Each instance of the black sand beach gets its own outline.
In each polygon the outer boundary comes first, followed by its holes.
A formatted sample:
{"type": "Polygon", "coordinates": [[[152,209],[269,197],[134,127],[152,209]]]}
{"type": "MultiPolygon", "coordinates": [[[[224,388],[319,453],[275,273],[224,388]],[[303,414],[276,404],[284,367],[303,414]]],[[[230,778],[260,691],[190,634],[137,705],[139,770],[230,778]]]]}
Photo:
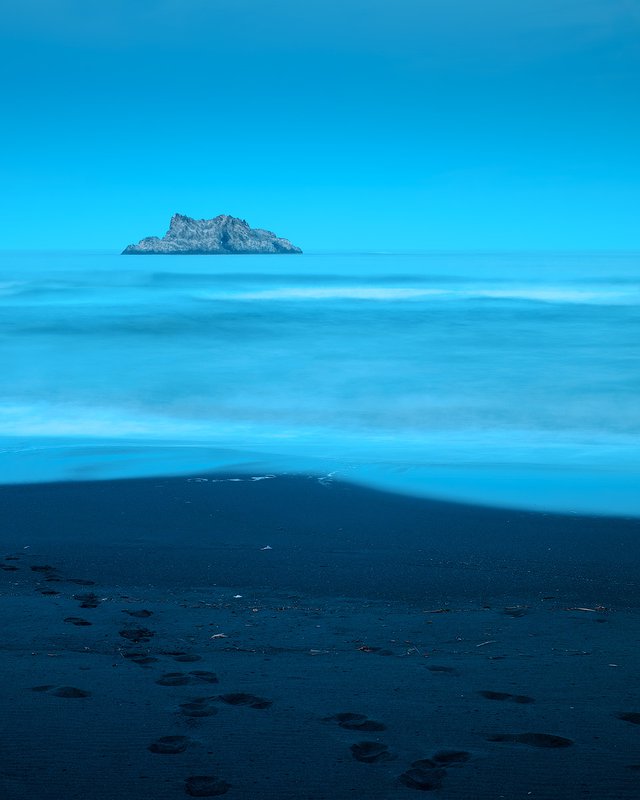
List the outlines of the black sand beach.
{"type": "Polygon", "coordinates": [[[202,477],[0,486],[1,536],[2,647],[0,795],[7,800],[207,797],[250,798],[410,798],[420,792],[443,798],[637,798],[640,777],[639,618],[640,521],[483,508],[409,498],[307,477],[202,477]]]}

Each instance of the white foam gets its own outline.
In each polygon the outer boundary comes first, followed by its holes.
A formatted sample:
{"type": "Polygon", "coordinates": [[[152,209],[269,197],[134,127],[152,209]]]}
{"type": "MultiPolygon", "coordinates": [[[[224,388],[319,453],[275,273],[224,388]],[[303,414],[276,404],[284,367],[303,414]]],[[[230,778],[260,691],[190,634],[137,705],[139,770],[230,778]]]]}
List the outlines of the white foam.
{"type": "Polygon", "coordinates": [[[579,288],[566,286],[540,285],[485,287],[474,285],[442,288],[428,287],[351,285],[347,286],[293,286],[245,291],[210,292],[206,291],[196,293],[195,298],[202,300],[254,302],[285,301],[317,301],[350,300],[382,302],[416,301],[421,300],[464,300],[483,299],[510,300],[552,303],[616,305],[640,303],[640,291],[633,286],[614,290],[597,286],[579,288]]]}
{"type": "Polygon", "coordinates": [[[571,303],[610,304],[629,301],[633,298],[635,293],[606,290],[588,290],[558,287],[511,287],[498,289],[476,289],[463,293],[470,297],[523,300],[553,303],[571,303]]]}
{"type": "Polygon", "coordinates": [[[16,281],[0,281],[0,296],[10,296],[20,294],[24,289],[27,284],[26,282],[16,281]]]}
{"type": "Polygon", "coordinates": [[[475,461],[466,459],[454,450],[445,464],[445,449],[439,454],[442,459],[412,459],[408,450],[402,460],[384,459],[375,464],[370,458],[357,462],[334,455],[329,459],[277,455],[167,442],[60,440],[32,440],[29,448],[17,442],[0,450],[0,483],[18,483],[69,480],[87,480],[174,475],[183,475],[189,480],[205,485],[222,482],[251,483],[289,474],[305,475],[326,484],[341,480],[408,495],[519,508],[600,514],[640,515],[640,466],[627,470],[618,457],[620,452],[609,451],[614,464],[586,467],[584,458],[567,446],[563,456],[557,458],[563,448],[555,445],[556,464],[552,466],[544,460],[553,455],[551,442],[537,453],[529,463],[517,463],[517,453],[512,453],[513,463],[491,463],[498,455],[507,456],[506,451],[478,452],[475,461]],[[210,478],[187,478],[206,473],[210,478]],[[264,474],[256,474],[256,469],[264,470],[264,474]]]}
{"type": "Polygon", "coordinates": [[[446,289],[424,288],[390,287],[355,286],[338,286],[326,287],[318,286],[316,287],[286,287],[228,294],[224,295],[208,293],[201,294],[200,297],[206,296],[210,299],[229,299],[245,301],[302,300],[358,300],[381,301],[407,300],[440,295],[449,293],[446,289]]]}

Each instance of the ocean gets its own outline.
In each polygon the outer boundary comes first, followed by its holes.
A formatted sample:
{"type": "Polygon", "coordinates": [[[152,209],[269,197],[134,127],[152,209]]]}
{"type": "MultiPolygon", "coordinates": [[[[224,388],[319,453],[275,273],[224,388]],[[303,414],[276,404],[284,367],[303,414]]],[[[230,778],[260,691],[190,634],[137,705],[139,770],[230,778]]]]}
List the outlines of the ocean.
{"type": "Polygon", "coordinates": [[[169,475],[218,475],[217,480],[256,480],[282,474],[302,474],[326,483],[338,479],[405,494],[519,508],[597,514],[639,515],[640,507],[640,253],[550,253],[306,254],[302,256],[122,257],[115,253],[3,253],[0,258],[0,319],[2,382],[0,393],[0,483],[14,483],[169,475]]]}

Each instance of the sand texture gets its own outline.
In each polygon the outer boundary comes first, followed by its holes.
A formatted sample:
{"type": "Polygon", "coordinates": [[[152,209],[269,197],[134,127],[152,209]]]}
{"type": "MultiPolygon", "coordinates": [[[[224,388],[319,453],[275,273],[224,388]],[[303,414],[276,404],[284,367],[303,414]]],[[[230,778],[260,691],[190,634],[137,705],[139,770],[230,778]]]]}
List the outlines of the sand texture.
{"type": "Polygon", "coordinates": [[[0,487],[3,519],[0,588],[2,600],[0,797],[12,800],[212,797],[321,800],[355,798],[508,798],[637,798],[640,768],[638,521],[524,513],[414,500],[340,484],[323,485],[314,479],[280,477],[266,481],[215,481],[180,478],[0,487]]]}

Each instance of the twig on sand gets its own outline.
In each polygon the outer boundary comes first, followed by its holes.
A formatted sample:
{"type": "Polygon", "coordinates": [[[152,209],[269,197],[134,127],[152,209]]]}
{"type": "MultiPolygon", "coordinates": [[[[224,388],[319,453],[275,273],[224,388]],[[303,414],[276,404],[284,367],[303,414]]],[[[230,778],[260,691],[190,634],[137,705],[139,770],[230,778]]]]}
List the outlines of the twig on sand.
{"type": "Polygon", "coordinates": [[[476,647],[482,647],[486,645],[487,645],[498,642],[496,641],[498,640],[489,640],[485,641],[476,645],[476,647]]]}

